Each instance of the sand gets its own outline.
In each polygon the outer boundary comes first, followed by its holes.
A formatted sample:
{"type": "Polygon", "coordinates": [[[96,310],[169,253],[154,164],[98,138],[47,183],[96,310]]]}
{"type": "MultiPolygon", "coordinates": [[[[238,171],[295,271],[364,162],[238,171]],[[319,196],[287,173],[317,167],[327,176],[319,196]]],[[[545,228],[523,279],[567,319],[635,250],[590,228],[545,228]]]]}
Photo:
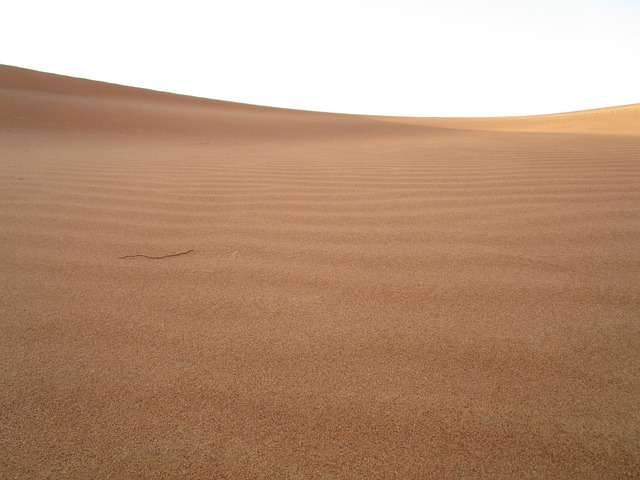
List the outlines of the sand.
{"type": "Polygon", "coordinates": [[[431,119],[354,116],[275,109],[178,96],[0,66],[0,477],[13,479],[124,478],[566,478],[640,478],[640,105],[538,117],[487,119],[431,119]]]}

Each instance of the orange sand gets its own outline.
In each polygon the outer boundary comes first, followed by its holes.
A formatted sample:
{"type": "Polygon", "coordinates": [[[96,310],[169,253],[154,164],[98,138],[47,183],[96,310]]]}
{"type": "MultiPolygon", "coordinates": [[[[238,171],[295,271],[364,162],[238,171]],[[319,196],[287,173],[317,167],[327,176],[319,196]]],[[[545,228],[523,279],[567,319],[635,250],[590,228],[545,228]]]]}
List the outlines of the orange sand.
{"type": "Polygon", "coordinates": [[[352,116],[282,110],[176,96],[0,66],[0,477],[21,479],[68,478],[489,478],[640,478],[640,105],[540,117],[489,119],[429,119],[352,116]],[[127,255],[165,256],[194,249],[188,254],[156,259],[127,255]]]}

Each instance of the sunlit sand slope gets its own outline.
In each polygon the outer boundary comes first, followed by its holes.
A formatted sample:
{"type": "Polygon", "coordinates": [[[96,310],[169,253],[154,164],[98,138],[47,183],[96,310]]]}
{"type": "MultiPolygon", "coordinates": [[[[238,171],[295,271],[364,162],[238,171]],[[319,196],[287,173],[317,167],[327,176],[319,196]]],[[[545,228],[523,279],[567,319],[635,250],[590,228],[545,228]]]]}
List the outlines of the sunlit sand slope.
{"type": "Polygon", "coordinates": [[[637,478],[640,464],[640,105],[551,116],[504,119],[404,119],[299,112],[188,98],[0,66],[0,478],[54,478],[637,478]]]}
{"type": "Polygon", "coordinates": [[[447,128],[489,131],[555,133],[574,133],[604,135],[640,136],[640,104],[630,105],[569,113],[523,117],[473,118],[422,118],[400,117],[378,117],[379,119],[398,123],[412,125],[435,126],[447,128]]]}

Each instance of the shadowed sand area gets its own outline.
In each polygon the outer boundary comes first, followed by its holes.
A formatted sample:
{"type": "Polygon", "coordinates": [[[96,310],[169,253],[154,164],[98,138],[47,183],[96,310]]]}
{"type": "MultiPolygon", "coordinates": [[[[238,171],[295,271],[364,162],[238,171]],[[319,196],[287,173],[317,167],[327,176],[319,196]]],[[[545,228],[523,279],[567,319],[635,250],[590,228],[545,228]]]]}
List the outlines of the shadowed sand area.
{"type": "Polygon", "coordinates": [[[640,105],[540,117],[485,119],[443,119],[352,116],[267,108],[177,96],[0,66],[0,478],[401,478],[639,478],[640,468],[640,105]]]}

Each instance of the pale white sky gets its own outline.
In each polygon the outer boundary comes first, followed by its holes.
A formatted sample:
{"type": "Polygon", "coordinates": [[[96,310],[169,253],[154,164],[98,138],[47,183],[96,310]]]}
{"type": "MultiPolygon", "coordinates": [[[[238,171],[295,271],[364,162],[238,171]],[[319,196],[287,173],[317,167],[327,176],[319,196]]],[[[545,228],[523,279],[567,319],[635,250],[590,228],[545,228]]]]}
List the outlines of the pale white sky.
{"type": "Polygon", "coordinates": [[[3,20],[0,30],[0,63],[56,73],[230,101],[309,110],[388,115],[437,116],[492,116],[552,113],[640,102],[640,0],[441,0],[254,0],[154,2],[130,0],[112,0],[108,2],[19,0],[7,2],[1,9],[3,20]]]}

